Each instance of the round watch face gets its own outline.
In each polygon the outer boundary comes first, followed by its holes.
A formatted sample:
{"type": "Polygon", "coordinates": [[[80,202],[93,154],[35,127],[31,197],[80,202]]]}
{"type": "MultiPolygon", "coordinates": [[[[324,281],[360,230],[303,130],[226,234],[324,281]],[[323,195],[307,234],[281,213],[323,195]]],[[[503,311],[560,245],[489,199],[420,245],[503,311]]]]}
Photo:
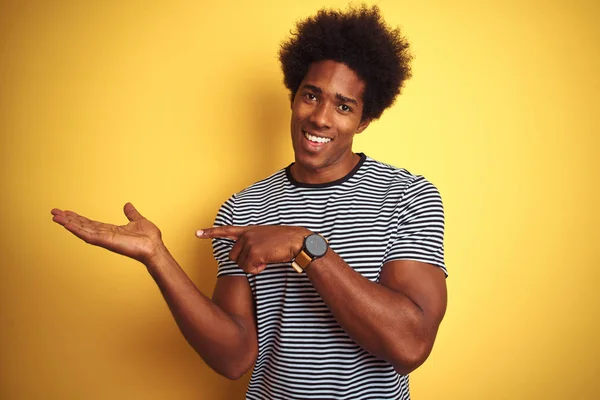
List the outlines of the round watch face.
{"type": "Polygon", "coordinates": [[[308,253],[314,258],[322,257],[326,253],[328,248],[328,244],[326,240],[321,236],[317,234],[310,234],[305,240],[305,248],[308,253]]]}

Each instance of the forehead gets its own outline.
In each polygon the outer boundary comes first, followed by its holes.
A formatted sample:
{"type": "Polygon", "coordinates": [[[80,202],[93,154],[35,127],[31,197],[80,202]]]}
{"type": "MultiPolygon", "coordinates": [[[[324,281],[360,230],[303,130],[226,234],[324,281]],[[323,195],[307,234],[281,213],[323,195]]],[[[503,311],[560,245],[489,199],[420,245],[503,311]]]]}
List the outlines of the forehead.
{"type": "Polygon", "coordinates": [[[311,64],[307,73],[301,85],[312,85],[317,87],[322,90],[324,94],[329,94],[333,96],[339,94],[343,96],[352,98],[360,102],[365,88],[365,84],[352,69],[342,63],[330,60],[323,60],[311,64]]]}

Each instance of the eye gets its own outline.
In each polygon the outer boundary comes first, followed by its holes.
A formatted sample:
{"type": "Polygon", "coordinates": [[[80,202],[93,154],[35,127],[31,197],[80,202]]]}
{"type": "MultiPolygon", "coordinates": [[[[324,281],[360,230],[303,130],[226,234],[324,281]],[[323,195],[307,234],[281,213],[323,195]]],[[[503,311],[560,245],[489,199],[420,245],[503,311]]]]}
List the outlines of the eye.
{"type": "Polygon", "coordinates": [[[312,93],[307,93],[303,96],[306,96],[304,97],[310,101],[314,101],[318,98],[312,93]]]}
{"type": "Polygon", "coordinates": [[[340,110],[344,112],[352,112],[352,108],[345,104],[341,104],[339,107],[340,110]]]}

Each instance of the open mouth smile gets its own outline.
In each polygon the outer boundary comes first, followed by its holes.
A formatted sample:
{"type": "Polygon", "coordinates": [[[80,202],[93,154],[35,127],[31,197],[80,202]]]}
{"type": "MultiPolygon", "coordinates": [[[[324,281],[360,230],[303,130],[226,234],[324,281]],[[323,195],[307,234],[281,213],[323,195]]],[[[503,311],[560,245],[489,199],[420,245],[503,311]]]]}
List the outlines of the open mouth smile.
{"type": "Polygon", "coordinates": [[[311,142],[317,144],[323,144],[331,142],[331,138],[322,137],[311,134],[305,131],[303,131],[304,137],[311,142]]]}

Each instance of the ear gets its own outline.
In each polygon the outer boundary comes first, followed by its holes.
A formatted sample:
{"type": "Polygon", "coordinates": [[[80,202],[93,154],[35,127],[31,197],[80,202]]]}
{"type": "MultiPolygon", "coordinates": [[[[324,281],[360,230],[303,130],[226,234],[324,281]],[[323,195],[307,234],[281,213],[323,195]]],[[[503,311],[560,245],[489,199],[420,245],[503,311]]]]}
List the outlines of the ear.
{"type": "Polygon", "coordinates": [[[363,132],[369,125],[372,120],[371,118],[367,118],[363,120],[362,119],[358,126],[355,132],[355,134],[359,134],[363,132]]]}

